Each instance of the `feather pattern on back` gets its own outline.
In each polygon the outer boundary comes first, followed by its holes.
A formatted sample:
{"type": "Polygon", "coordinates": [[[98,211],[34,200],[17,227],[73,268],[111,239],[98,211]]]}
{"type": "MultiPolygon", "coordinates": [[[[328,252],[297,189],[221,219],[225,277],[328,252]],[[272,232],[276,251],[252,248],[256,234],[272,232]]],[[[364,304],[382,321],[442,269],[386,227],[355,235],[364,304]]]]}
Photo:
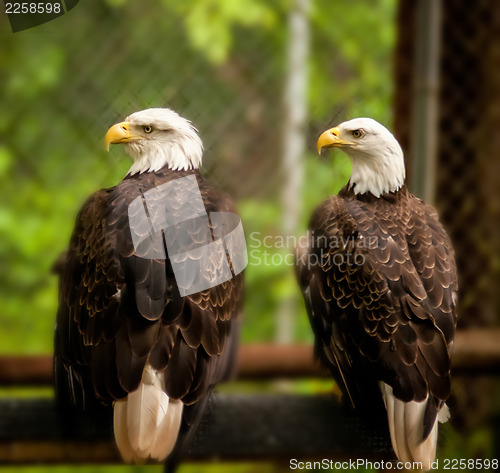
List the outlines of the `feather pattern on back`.
{"type": "MultiPolygon", "coordinates": [[[[157,186],[187,176],[195,176],[207,212],[236,212],[230,200],[222,193],[211,187],[197,170],[179,171],[164,168],[159,171],[130,175],[115,187],[98,191],[89,198],[79,213],[68,250],[61,265],[59,306],[55,342],[55,366],[58,397],[64,403],[69,398],[73,404],[92,412],[96,404],[114,405],[114,420],[116,441],[125,461],[143,461],[148,457],[163,459],[176,443],[179,426],[187,422],[185,405],[204,404],[214,385],[230,373],[234,364],[234,347],[238,334],[238,320],[241,310],[243,287],[242,274],[208,290],[181,297],[169,259],[146,259],[137,255],[130,233],[128,210],[131,202],[157,186]]],[[[180,437],[185,437],[189,427],[181,428],[180,437]]],[[[173,201],[168,204],[180,208],[183,203],[173,201]]],[[[197,234],[192,232],[191,238],[196,242],[197,234]]],[[[209,265],[220,264],[209,260],[209,265]]]]}
{"type": "Polygon", "coordinates": [[[307,245],[297,256],[298,277],[304,296],[315,338],[315,353],[332,372],[352,404],[366,412],[373,412],[382,395],[385,405],[395,453],[400,459],[421,458],[434,459],[438,413],[446,410],[445,402],[450,392],[450,360],[456,323],[457,276],[452,246],[433,209],[410,194],[405,188],[376,197],[371,194],[357,194],[347,185],[337,196],[330,198],[318,207],[311,220],[307,245]]]}

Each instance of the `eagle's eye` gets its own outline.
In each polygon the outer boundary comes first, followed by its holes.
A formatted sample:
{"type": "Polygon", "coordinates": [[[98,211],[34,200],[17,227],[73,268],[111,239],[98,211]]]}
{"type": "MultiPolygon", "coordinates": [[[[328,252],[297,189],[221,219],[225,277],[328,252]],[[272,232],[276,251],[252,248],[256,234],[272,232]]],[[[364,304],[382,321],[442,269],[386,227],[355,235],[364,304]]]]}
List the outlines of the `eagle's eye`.
{"type": "Polygon", "coordinates": [[[143,127],[144,132],[148,134],[150,134],[153,130],[152,126],[148,125],[147,125],[143,127]]]}
{"type": "Polygon", "coordinates": [[[362,129],[352,130],[352,134],[354,138],[360,138],[364,135],[364,131],[362,129]]]}

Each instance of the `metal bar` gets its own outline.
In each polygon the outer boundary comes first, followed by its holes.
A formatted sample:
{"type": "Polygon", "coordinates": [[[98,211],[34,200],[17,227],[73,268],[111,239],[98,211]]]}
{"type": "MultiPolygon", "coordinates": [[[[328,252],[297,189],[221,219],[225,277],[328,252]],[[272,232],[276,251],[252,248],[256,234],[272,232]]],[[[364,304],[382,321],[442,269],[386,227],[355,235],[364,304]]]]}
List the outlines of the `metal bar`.
{"type": "MultiPolygon", "coordinates": [[[[296,234],[301,212],[301,191],[303,182],[304,170],[303,159],[306,148],[306,138],[308,94],[308,79],[309,35],[309,13],[311,6],[311,0],[293,0],[288,16],[287,66],[283,102],[284,108],[283,123],[282,169],[284,183],[281,197],[282,215],[281,230],[284,235],[292,235],[296,234]]],[[[290,343],[293,339],[293,335],[298,295],[290,295],[282,300],[277,310],[276,323],[276,342],[283,344],[290,343]]]]}
{"type": "MultiPolygon", "coordinates": [[[[308,396],[286,395],[212,395],[197,433],[186,456],[189,461],[204,461],[216,458],[226,460],[281,460],[288,461],[292,458],[354,458],[387,457],[392,454],[386,425],[368,424],[351,410],[338,405],[331,395],[308,396]]],[[[87,418],[71,419],[71,425],[65,425],[66,419],[59,417],[53,400],[47,399],[22,400],[2,399],[0,403],[0,464],[63,463],[116,463],[121,461],[113,440],[111,414],[97,420],[87,418]]]]}
{"type": "MultiPolygon", "coordinates": [[[[267,344],[257,344],[253,345],[244,345],[240,348],[238,359],[237,379],[243,380],[260,379],[285,378],[330,377],[329,373],[321,368],[318,363],[313,360],[313,350],[312,345],[299,344],[289,345],[267,344]]],[[[491,328],[489,329],[474,329],[458,331],[456,337],[455,349],[452,360],[453,369],[455,374],[466,373],[483,373],[500,374],[500,328],[491,328]]],[[[52,374],[52,358],[49,354],[44,356],[6,356],[0,357],[0,385],[8,386],[51,385],[53,381],[52,374]]]]}
{"type": "Polygon", "coordinates": [[[436,170],[438,127],[439,62],[440,54],[441,16],[441,0],[421,0],[417,6],[416,51],[414,74],[413,107],[413,130],[411,142],[412,181],[411,188],[413,193],[428,203],[432,203],[434,199],[436,179],[436,170]]]}

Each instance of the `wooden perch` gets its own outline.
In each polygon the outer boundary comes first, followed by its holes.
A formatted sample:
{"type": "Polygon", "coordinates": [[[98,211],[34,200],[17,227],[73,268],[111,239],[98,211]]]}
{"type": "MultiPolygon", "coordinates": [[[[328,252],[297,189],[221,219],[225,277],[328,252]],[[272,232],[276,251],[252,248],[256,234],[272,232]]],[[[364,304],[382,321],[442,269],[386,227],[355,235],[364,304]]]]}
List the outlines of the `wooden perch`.
{"type": "MultiPolygon", "coordinates": [[[[378,427],[366,424],[355,412],[340,407],[333,397],[324,395],[310,396],[286,395],[212,395],[200,428],[186,457],[190,461],[203,461],[216,458],[226,460],[281,460],[287,462],[292,458],[302,459],[392,458],[389,438],[384,423],[378,427]]],[[[58,416],[54,399],[0,399],[0,464],[69,463],[115,463],[120,461],[112,436],[111,412],[97,422],[85,417],[75,420],[68,427],[58,416]]],[[[314,363],[311,345],[248,345],[241,348],[238,360],[238,379],[262,379],[330,376],[314,363]]],[[[500,329],[461,331],[457,336],[453,365],[454,373],[500,373],[500,329]]],[[[52,381],[52,356],[0,358],[0,385],[50,385],[52,381]]]]}
{"type": "MultiPolygon", "coordinates": [[[[186,457],[192,462],[220,458],[226,460],[282,460],[311,458],[390,457],[391,448],[387,430],[383,427],[374,427],[366,424],[350,409],[341,408],[332,396],[325,395],[317,396],[241,394],[237,395],[212,395],[198,432],[186,457]]],[[[111,415],[97,424],[83,418],[66,429],[59,418],[53,400],[49,399],[20,400],[4,399],[0,401],[0,463],[115,463],[121,461],[113,440],[111,415]]]]}
{"type": "MultiPolygon", "coordinates": [[[[311,345],[298,344],[292,345],[257,344],[242,346],[239,353],[237,379],[301,378],[331,376],[325,371],[313,360],[313,350],[311,345]]],[[[496,328],[458,331],[456,339],[455,350],[452,361],[454,374],[467,373],[477,374],[481,373],[500,374],[500,329],[496,328]]],[[[0,385],[52,385],[52,356],[5,356],[0,358],[0,385]]]]}

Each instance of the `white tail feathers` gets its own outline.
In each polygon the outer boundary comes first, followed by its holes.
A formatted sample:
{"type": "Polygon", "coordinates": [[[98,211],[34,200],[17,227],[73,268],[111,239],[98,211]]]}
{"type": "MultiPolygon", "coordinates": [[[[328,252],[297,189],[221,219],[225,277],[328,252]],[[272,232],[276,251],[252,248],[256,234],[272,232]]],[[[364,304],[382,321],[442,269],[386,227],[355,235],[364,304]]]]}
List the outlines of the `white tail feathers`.
{"type": "Polygon", "coordinates": [[[387,411],[388,421],[392,445],[396,455],[401,462],[418,462],[422,464],[423,470],[428,470],[431,463],[435,460],[438,429],[438,422],[446,422],[449,418],[449,412],[448,408],[445,404],[440,410],[430,433],[427,438],[423,441],[424,423],[424,416],[426,409],[428,396],[424,401],[420,402],[412,401],[408,402],[404,402],[396,398],[393,393],[392,387],[380,381],[379,385],[387,411]]]}
{"type": "Polygon", "coordinates": [[[141,382],[137,390],[130,393],[126,398],[114,402],[114,430],[115,440],[122,457],[126,462],[143,463],[150,458],[160,461],[165,459],[174,448],[180,428],[183,406],[182,402],[175,400],[170,400],[163,389],[163,374],[155,372],[148,364],[144,370],[141,382]]]}

